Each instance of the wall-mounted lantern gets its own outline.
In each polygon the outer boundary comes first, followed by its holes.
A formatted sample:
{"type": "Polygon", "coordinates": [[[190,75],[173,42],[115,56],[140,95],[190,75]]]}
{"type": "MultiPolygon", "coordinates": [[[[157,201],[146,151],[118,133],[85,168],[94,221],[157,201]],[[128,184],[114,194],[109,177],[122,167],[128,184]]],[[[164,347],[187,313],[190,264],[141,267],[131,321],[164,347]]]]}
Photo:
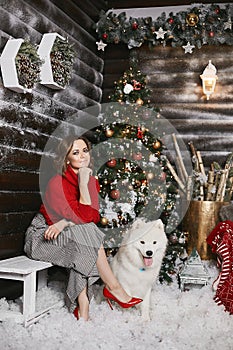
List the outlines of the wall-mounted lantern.
{"type": "Polygon", "coordinates": [[[214,92],[216,81],[218,78],[216,74],[217,71],[215,66],[211,63],[211,60],[209,60],[209,62],[205,69],[204,70],[202,75],[200,75],[200,77],[202,80],[203,93],[207,96],[207,100],[209,100],[210,95],[214,92]]]}

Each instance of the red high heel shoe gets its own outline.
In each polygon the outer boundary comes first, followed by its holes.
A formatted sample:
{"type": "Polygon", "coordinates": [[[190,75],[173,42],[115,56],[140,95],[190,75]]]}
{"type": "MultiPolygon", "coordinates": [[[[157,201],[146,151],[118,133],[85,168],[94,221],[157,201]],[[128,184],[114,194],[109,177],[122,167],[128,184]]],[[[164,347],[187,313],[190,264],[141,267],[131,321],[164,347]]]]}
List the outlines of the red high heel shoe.
{"type": "Polygon", "coordinates": [[[141,298],[138,298],[132,297],[130,301],[125,303],[126,302],[122,302],[119,300],[113,295],[112,295],[106,287],[104,287],[103,292],[103,294],[107,301],[111,309],[113,310],[112,303],[111,305],[110,299],[111,299],[116,302],[123,308],[129,308],[138,304],[143,301],[141,298]]]}
{"type": "Polygon", "coordinates": [[[79,320],[78,306],[74,309],[73,313],[77,320],[79,320]]]}

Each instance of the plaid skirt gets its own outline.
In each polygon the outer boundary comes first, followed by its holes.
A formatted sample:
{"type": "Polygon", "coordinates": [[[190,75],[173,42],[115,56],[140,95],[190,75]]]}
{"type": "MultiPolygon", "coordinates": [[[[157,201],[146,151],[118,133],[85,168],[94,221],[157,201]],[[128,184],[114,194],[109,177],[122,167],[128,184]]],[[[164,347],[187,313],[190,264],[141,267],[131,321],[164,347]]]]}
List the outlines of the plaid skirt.
{"type": "Polygon", "coordinates": [[[67,268],[68,272],[68,280],[66,290],[65,300],[68,308],[72,312],[77,305],[76,300],[82,290],[86,287],[89,299],[90,300],[93,294],[92,286],[99,278],[98,269],[97,271],[96,263],[98,255],[98,251],[103,242],[104,234],[94,223],[90,223],[79,225],[68,226],[60,233],[56,239],[48,241],[44,239],[44,233],[48,226],[42,214],[38,213],[33,219],[26,232],[24,250],[28,257],[35,260],[39,260],[49,262],[55,265],[67,268]]]}

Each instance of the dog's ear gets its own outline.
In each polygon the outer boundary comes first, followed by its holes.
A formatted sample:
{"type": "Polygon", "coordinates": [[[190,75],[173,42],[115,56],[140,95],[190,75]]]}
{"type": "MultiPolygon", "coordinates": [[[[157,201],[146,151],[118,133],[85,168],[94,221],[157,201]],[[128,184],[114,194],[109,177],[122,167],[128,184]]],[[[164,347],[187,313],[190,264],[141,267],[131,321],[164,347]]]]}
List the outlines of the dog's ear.
{"type": "Polygon", "coordinates": [[[156,226],[160,229],[164,229],[164,225],[161,219],[157,219],[159,220],[156,220],[156,226]]]}
{"type": "Polygon", "coordinates": [[[136,229],[140,227],[145,221],[140,218],[137,218],[134,222],[132,226],[132,229],[136,229]]]}

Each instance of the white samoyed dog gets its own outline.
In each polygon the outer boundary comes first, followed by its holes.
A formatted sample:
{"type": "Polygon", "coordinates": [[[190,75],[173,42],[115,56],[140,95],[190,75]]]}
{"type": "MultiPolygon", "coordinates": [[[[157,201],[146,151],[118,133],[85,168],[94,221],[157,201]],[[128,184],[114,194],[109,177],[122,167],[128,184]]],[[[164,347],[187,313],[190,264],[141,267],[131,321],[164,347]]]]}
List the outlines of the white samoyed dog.
{"type": "Polygon", "coordinates": [[[111,261],[112,270],[119,281],[128,294],[132,296],[141,298],[144,300],[139,304],[135,306],[139,309],[143,320],[147,321],[150,320],[150,303],[151,291],[153,284],[158,276],[166,249],[167,243],[167,237],[164,231],[164,225],[160,219],[150,222],[146,222],[141,219],[137,219],[125,234],[120,247],[118,251],[111,261]]]}

